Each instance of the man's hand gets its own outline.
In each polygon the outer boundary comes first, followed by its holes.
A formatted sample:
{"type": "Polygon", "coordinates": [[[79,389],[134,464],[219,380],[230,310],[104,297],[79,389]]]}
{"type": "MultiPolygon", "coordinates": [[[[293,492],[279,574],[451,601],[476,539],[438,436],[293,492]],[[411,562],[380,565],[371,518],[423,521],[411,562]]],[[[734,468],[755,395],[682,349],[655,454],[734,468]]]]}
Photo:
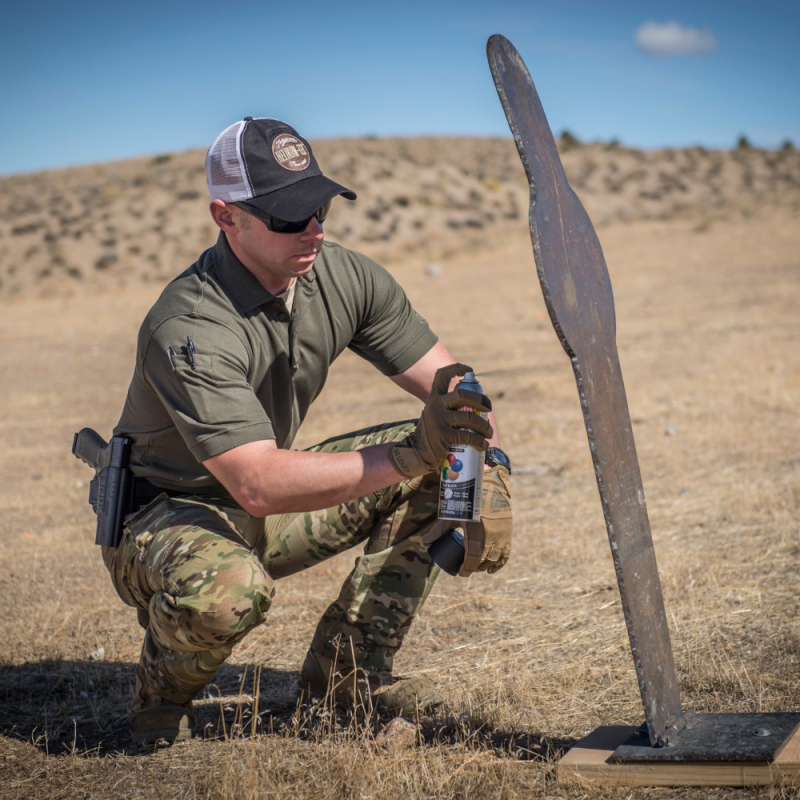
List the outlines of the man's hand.
{"type": "Polygon", "coordinates": [[[389,460],[396,471],[407,478],[418,476],[437,470],[450,448],[455,445],[467,445],[483,451],[488,447],[487,439],[491,438],[493,432],[490,423],[480,416],[480,412],[488,412],[492,409],[489,399],[483,395],[463,389],[448,392],[450,381],[454,377],[463,375],[471,369],[463,364],[456,363],[440,369],[436,372],[431,393],[426,402],[415,431],[389,450],[389,460]],[[457,410],[465,407],[474,410],[457,410]]]}
{"type": "Polygon", "coordinates": [[[508,560],[511,548],[512,528],[512,514],[510,496],[510,475],[506,468],[499,465],[483,472],[483,487],[481,517],[481,521],[464,523],[465,531],[465,552],[464,561],[458,574],[462,577],[467,577],[476,571],[487,571],[492,574],[502,568],[508,560]]]}

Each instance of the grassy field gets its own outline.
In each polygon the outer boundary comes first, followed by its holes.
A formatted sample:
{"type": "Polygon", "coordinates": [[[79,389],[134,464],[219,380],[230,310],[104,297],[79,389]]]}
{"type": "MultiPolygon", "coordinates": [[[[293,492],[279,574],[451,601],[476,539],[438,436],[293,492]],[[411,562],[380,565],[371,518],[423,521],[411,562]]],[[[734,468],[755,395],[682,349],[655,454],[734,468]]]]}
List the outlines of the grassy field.
{"type": "MultiPolygon", "coordinates": [[[[117,599],[93,542],[93,518],[86,502],[89,470],[69,454],[72,433],[87,424],[108,436],[121,408],[133,365],[135,330],[159,288],[153,283],[59,297],[9,300],[1,308],[0,588],[6,601],[0,632],[0,798],[296,798],[743,797],[750,790],[638,789],[563,783],[556,775],[557,761],[570,745],[600,725],[641,723],[643,715],[572,370],[545,313],[524,219],[516,229],[453,251],[433,269],[419,254],[388,262],[418,308],[458,358],[473,365],[494,402],[504,443],[514,462],[515,545],[511,563],[496,576],[441,577],[398,658],[399,671],[435,676],[447,701],[440,715],[398,732],[294,708],[294,681],[316,621],[352,565],[352,552],[279,583],[267,623],[246,638],[197,704],[203,736],[189,743],[149,754],[127,746],[126,716],[141,639],[135,613],[117,599]]],[[[798,560],[800,553],[800,230],[796,216],[778,210],[762,216],[612,223],[599,230],[616,295],[618,342],[684,704],[698,711],[799,711],[798,560]]],[[[338,361],[295,446],[376,422],[412,416],[419,404],[349,354],[338,361]]],[[[795,796],[790,786],[757,791],[759,797],[795,796]]]]}

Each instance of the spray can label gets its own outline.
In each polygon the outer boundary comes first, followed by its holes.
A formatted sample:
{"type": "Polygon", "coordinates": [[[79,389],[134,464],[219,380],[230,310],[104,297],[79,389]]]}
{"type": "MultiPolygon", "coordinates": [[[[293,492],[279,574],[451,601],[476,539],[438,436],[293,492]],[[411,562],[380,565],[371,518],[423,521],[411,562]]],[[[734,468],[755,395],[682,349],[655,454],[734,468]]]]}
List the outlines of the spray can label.
{"type": "MultiPolygon", "coordinates": [[[[458,445],[450,449],[442,464],[438,515],[440,519],[460,521],[480,521],[484,458],[482,452],[470,446],[458,445]]],[[[467,389],[479,393],[483,391],[473,372],[468,370],[456,387],[467,389]]],[[[461,410],[471,410],[467,406],[461,410]]]]}
{"type": "Polygon", "coordinates": [[[453,446],[442,463],[439,502],[439,518],[460,521],[476,521],[480,519],[483,475],[483,453],[475,448],[464,446],[453,446]]]}

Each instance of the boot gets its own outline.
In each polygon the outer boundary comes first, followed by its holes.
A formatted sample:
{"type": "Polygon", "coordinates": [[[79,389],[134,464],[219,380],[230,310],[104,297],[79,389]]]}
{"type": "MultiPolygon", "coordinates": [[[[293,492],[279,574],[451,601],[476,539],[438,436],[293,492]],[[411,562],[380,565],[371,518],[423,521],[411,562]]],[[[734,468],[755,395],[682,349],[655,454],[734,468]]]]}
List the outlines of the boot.
{"type": "Polygon", "coordinates": [[[170,745],[175,742],[188,741],[194,734],[195,719],[191,702],[181,705],[162,700],[158,704],[130,713],[131,736],[133,743],[141,745],[153,745],[159,743],[170,745]]]}
{"type": "Polygon", "coordinates": [[[301,699],[318,701],[329,696],[336,706],[345,709],[364,708],[368,710],[376,710],[396,716],[414,717],[418,714],[430,714],[444,701],[431,679],[420,676],[415,677],[395,676],[383,672],[371,671],[345,664],[335,664],[333,660],[310,649],[300,672],[298,694],[301,699]]]}

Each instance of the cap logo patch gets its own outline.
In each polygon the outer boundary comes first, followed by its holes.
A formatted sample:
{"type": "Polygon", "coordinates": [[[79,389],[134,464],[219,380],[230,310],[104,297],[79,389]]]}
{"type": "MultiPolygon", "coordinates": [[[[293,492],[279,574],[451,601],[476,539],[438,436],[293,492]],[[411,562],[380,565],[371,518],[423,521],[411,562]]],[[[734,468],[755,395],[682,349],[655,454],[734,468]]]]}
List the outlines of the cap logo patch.
{"type": "Polygon", "coordinates": [[[307,148],[297,137],[287,134],[281,134],[274,139],[272,145],[272,150],[274,158],[279,165],[291,171],[301,171],[306,169],[310,164],[310,156],[307,148]]]}

